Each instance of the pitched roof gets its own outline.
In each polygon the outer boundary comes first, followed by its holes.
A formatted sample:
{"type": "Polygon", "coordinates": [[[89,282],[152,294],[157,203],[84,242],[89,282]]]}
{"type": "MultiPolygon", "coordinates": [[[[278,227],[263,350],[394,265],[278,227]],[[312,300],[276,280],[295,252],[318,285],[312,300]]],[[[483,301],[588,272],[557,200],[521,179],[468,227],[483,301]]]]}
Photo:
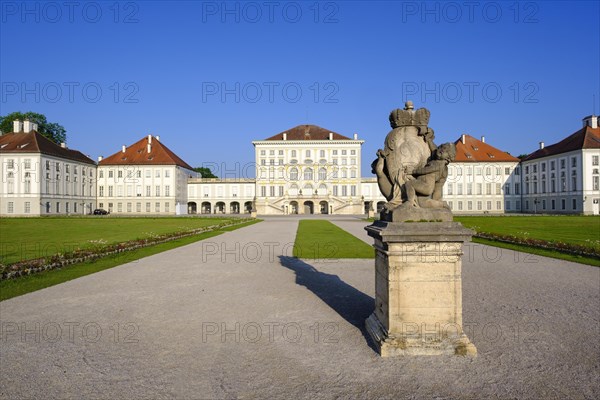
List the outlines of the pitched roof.
{"type": "Polygon", "coordinates": [[[79,151],[60,146],[53,142],[36,131],[32,131],[27,133],[21,132],[16,132],[0,135],[0,152],[5,153],[39,153],[85,163],[95,165],[94,161],[79,151]]]}
{"type": "Polygon", "coordinates": [[[150,152],[148,152],[148,137],[143,138],[125,149],[125,152],[120,151],[100,161],[98,165],[176,165],[190,170],[194,169],[168,148],[153,135],[150,145],[150,152]]]}
{"type": "Polygon", "coordinates": [[[329,134],[333,133],[333,140],[353,140],[347,137],[327,129],[325,129],[316,125],[299,125],[290,129],[286,130],[264,140],[283,140],[283,134],[287,132],[287,140],[329,140],[329,134]]]}
{"type": "Polygon", "coordinates": [[[462,142],[462,136],[455,142],[456,148],[456,157],[455,162],[480,162],[484,161],[491,162],[520,162],[518,158],[512,156],[508,153],[500,150],[465,133],[465,143],[462,142]]]}
{"type": "Polygon", "coordinates": [[[582,149],[600,149],[600,127],[596,128],[586,126],[557,143],[547,146],[532,153],[527,156],[524,161],[545,157],[582,149]]]}

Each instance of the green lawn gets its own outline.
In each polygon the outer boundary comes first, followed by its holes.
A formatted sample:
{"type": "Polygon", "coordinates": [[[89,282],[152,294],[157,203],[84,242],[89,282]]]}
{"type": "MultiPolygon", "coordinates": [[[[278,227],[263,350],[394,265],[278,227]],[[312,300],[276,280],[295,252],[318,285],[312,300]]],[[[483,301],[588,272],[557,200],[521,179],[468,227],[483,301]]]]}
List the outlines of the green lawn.
{"type": "Polygon", "coordinates": [[[109,244],[144,238],[167,233],[191,230],[221,223],[228,220],[227,218],[165,217],[151,218],[128,218],[84,217],[58,217],[54,218],[0,218],[0,263],[9,264],[19,261],[49,256],[59,253],[68,252],[78,248],[83,249],[97,246],[101,244],[109,244]]]}
{"type": "Polygon", "coordinates": [[[188,244],[222,234],[227,231],[230,231],[259,222],[261,220],[253,220],[238,225],[222,228],[192,236],[183,238],[152,246],[122,253],[102,258],[97,260],[76,264],[59,269],[52,270],[8,280],[0,281],[0,301],[4,300],[48,287],[87,275],[107,269],[145,257],[188,244]]]}
{"type": "Polygon", "coordinates": [[[525,238],[532,238],[555,242],[561,242],[586,246],[600,253],[600,216],[455,216],[454,219],[462,224],[479,232],[483,232],[515,236],[525,238]]]}
{"type": "Polygon", "coordinates": [[[374,258],[374,251],[371,246],[328,221],[324,220],[300,220],[296,236],[293,253],[295,257],[309,259],[328,259],[351,258],[374,258]]]}

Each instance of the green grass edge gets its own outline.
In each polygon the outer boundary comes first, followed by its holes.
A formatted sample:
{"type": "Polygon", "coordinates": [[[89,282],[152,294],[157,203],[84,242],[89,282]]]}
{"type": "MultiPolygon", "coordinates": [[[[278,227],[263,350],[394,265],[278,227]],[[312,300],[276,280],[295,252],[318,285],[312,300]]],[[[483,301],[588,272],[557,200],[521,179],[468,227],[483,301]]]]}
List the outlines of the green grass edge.
{"type": "Polygon", "coordinates": [[[261,222],[261,219],[254,220],[184,238],[178,239],[164,243],[118,254],[91,261],[75,264],[58,269],[52,270],[8,280],[0,281],[0,302],[5,300],[49,287],[124,264],[130,262],[202,240],[261,222]]]}

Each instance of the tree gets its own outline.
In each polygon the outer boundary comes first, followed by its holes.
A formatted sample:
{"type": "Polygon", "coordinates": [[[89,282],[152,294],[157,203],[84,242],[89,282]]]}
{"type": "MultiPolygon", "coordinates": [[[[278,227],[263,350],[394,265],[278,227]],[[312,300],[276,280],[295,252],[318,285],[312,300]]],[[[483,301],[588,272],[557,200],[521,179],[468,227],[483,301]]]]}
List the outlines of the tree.
{"type": "Polygon", "coordinates": [[[193,170],[200,173],[202,178],[217,178],[208,167],[197,167],[193,169],[193,170]]]}
{"type": "Polygon", "coordinates": [[[57,123],[52,123],[48,122],[46,116],[42,114],[31,112],[24,113],[18,112],[14,112],[5,116],[0,116],[0,132],[7,133],[13,132],[13,120],[19,120],[21,121],[28,120],[38,125],[37,132],[50,140],[58,144],[66,142],[66,132],[65,128],[57,123]]]}
{"type": "Polygon", "coordinates": [[[522,160],[528,156],[528,154],[521,154],[516,157],[519,158],[521,160],[522,160]]]}

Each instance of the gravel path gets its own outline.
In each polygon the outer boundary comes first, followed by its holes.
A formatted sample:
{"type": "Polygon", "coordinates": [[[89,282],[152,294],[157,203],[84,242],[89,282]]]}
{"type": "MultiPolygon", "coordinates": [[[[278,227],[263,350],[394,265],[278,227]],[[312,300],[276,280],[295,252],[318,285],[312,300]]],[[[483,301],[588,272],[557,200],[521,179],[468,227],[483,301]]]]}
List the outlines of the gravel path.
{"type": "MultiPolygon", "coordinates": [[[[466,247],[463,268],[463,301],[466,332],[479,351],[478,358],[446,357],[380,358],[367,341],[362,324],[373,308],[373,260],[344,260],[322,261],[298,260],[291,257],[297,222],[295,218],[270,218],[261,223],[0,303],[0,398],[312,398],[460,398],[469,399],[492,398],[600,398],[600,268],[472,244],[466,247]]],[[[332,221],[365,241],[364,221],[342,218],[332,221]]]]}

